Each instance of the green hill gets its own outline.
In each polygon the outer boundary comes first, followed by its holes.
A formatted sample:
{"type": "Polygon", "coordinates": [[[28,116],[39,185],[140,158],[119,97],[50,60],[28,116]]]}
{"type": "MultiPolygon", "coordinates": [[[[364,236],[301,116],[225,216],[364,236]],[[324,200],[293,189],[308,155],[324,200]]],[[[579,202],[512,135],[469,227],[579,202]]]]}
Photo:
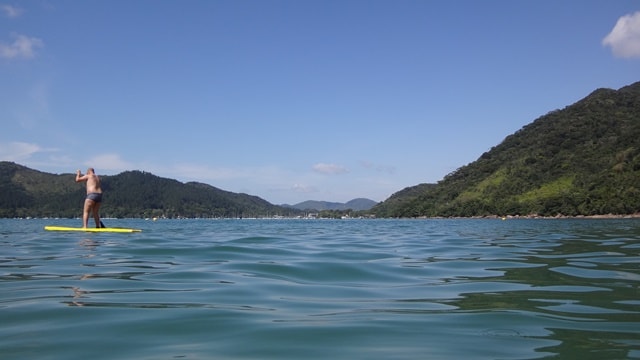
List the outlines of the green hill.
{"type": "MultiPolygon", "coordinates": [[[[102,185],[105,195],[101,213],[103,217],[255,217],[296,214],[296,210],[276,206],[256,196],[228,192],[209,185],[195,182],[183,183],[175,180],[159,177],[147,172],[135,171],[128,171],[112,176],[101,176],[102,185]]],[[[75,183],[75,174],[64,174],[56,175],[38,171],[10,162],[0,162],[0,217],[77,217],[81,215],[85,191],[84,184],[75,183]]]]}
{"type": "Polygon", "coordinates": [[[508,137],[501,143],[482,155],[475,161],[454,171],[436,184],[422,184],[402,190],[371,210],[379,217],[436,217],[506,215],[538,215],[545,216],[568,215],[630,214],[640,212],[640,82],[617,90],[599,89],[580,101],[561,110],[553,111],[539,118],[508,137]]]}

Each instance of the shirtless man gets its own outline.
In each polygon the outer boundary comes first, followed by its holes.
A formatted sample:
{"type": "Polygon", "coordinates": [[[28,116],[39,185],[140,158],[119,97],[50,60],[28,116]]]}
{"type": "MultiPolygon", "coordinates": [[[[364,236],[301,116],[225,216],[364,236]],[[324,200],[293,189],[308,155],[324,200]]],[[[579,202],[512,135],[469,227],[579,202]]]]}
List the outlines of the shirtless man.
{"type": "Polygon", "coordinates": [[[93,168],[87,168],[87,174],[83,175],[80,170],[77,170],[75,182],[86,182],[86,189],[87,195],[84,203],[83,216],[83,228],[87,228],[88,224],[89,213],[92,212],[96,224],[96,228],[102,227],[99,215],[99,210],[102,199],[102,194],[101,183],[93,168]]]}

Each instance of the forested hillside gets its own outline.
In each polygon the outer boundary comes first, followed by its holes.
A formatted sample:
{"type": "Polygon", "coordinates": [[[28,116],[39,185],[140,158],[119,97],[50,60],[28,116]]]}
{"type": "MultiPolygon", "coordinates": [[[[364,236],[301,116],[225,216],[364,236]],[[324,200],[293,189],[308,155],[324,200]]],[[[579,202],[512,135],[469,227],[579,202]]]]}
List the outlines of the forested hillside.
{"type": "MultiPolygon", "coordinates": [[[[225,191],[206,184],[192,182],[186,183],[156,176],[150,173],[138,171],[128,171],[114,176],[101,176],[102,184],[105,194],[101,213],[103,217],[250,217],[281,215],[285,216],[295,214],[296,210],[288,209],[273,205],[259,197],[225,191]]],[[[75,183],[75,174],[64,174],[56,175],[38,171],[10,162],[0,162],[0,217],[76,217],[81,215],[85,192],[84,184],[75,183]]]]}
{"type": "Polygon", "coordinates": [[[640,212],[640,82],[617,90],[599,89],[580,101],[561,110],[553,111],[539,118],[510,136],[475,161],[449,174],[437,184],[424,184],[402,190],[371,210],[379,217],[411,217],[513,215],[541,215],[545,216],[568,215],[628,214],[640,212]]]}

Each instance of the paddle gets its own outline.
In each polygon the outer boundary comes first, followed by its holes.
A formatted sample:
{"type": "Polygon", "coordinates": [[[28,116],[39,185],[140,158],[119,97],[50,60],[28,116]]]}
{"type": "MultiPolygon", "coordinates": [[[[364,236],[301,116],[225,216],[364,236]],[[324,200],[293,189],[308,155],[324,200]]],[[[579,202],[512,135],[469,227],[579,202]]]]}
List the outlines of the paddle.
{"type": "Polygon", "coordinates": [[[100,219],[100,228],[106,228],[106,227],[100,219]]]}

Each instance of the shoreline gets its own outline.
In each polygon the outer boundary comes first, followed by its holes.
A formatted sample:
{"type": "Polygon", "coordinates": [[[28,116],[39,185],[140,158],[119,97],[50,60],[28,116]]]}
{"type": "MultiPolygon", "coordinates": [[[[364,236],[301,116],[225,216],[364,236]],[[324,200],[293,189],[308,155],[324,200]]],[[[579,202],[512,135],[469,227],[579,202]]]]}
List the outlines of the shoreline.
{"type": "Polygon", "coordinates": [[[454,216],[450,217],[414,217],[417,219],[500,219],[504,220],[511,219],[640,219],[640,213],[635,213],[633,214],[610,214],[588,215],[578,215],[572,216],[559,214],[554,216],[544,216],[536,214],[524,215],[507,215],[503,216],[495,215],[475,216],[469,217],[458,217],[454,216]]]}

